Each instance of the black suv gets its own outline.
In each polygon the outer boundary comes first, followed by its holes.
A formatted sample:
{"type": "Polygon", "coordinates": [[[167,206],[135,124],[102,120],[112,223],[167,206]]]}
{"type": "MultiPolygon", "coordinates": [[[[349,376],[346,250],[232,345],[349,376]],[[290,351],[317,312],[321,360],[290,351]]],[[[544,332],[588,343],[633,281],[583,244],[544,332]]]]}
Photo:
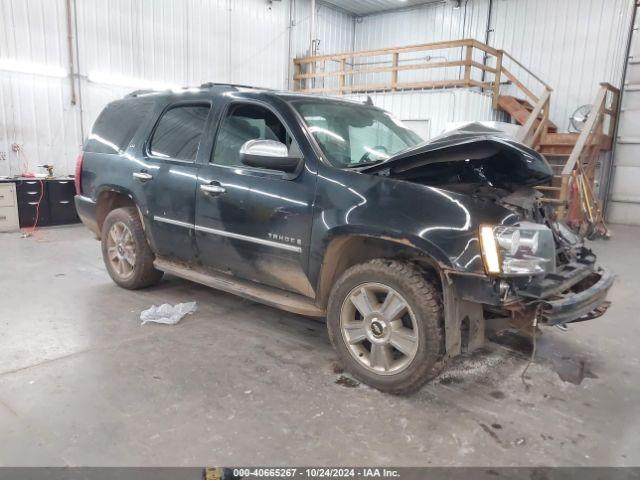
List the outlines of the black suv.
{"type": "Polygon", "coordinates": [[[303,315],[326,317],[330,339],[346,369],[359,379],[385,392],[411,392],[440,371],[445,359],[478,347],[485,340],[485,326],[536,331],[536,324],[563,324],[601,316],[613,277],[594,265],[595,257],[565,225],[557,221],[532,186],[548,183],[553,173],[543,156],[495,130],[473,124],[426,143],[389,113],[371,104],[230,85],[206,84],[200,87],[168,92],[138,91],[108,105],[98,118],[77,162],[76,208],[83,222],[101,239],[104,262],[113,280],[123,288],[135,289],[157,284],[165,272],[303,315]]]}

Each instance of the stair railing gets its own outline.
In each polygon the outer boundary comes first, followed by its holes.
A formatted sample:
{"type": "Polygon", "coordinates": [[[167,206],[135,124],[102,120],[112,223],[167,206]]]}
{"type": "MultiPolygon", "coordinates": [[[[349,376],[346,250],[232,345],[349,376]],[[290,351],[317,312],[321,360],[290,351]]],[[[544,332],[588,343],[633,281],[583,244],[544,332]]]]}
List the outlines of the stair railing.
{"type": "Polygon", "coordinates": [[[392,91],[455,88],[476,88],[493,93],[493,108],[497,110],[501,86],[512,84],[535,104],[539,99],[526,84],[513,72],[516,67],[539,82],[550,91],[550,87],[508,53],[473,39],[464,39],[423,44],[311,56],[294,59],[293,87],[295,91],[306,93],[333,94],[351,94],[392,91]]]}
{"type": "Polygon", "coordinates": [[[573,149],[561,173],[560,201],[561,205],[557,212],[560,219],[566,216],[568,207],[571,200],[571,182],[572,178],[576,179],[589,190],[587,194],[591,197],[588,201],[597,204],[598,200],[595,194],[595,174],[601,151],[605,149],[610,149],[612,144],[618,115],[618,103],[620,91],[609,83],[602,83],[593,103],[592,109],[573,149]]]}
{"type": "Polygon", "coordinates": [[[533,148],[538,145],[543,135],[548,130],[551,92],[551,88],[546,88],[538,100],[524,125],[521,126],[516,136],[519,141],[533,148]]]}
{"type": "MultiPolygon", "coordinates": [[[[538,96],[533,93],[517,76],[512,73],[513,68],[508,69],[502,64],[502,74],[510,81],[535,104],[539,101],[538,96]]],[[[538,82],[544,89],[546,91],[550,92],[554,89],[533,72],[516,59],[506,51],[502,51],[505,60],[507,59],[520,69],[527,75],[538,82]]],[[[506,63],[504,59],[502,63],[506,63]]]]}

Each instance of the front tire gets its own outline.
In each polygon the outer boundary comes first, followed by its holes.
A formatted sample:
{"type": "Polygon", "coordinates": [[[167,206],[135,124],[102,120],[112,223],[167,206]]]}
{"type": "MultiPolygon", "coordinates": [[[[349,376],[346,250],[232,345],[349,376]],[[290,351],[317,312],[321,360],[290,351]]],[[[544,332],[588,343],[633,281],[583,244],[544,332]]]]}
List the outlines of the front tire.
{"type": "Polygon", "coordinates": [[[440,372],[444,355],[443,308],[439,289],[431,282],[413,265],[393,260],[377,259],[352,267],[345,271],[333,288],[329,299],[327,321],[330,339],[343,365],[355,378],[382,391],[398,394],[412,393],[440,372]]]}
{"type": "Polygon", "coordinates": [[[103,224],[101,234],[101,240],[103,259],[108,272],[115,283],[123,288],[134,290],[157,284],[163,276],[163,272],[154,268],[153,263],[155,257],[149,246],[137,209],[132,207],[114,209],[107,216],[103,224]]]}

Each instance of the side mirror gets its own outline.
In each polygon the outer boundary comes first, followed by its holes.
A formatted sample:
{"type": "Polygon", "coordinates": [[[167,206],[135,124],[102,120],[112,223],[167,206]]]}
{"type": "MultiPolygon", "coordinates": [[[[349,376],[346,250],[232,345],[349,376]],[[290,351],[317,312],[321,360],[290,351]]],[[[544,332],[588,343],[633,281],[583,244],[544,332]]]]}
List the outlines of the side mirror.
{"type": "Polygon", "coordinates": [[[290,156],[286,145],[280,142],[272,140],[257,139],[250,140],[243,144],[240,150],[240,158],[242,163],[248,166],[268,169],[281,171],[289,173],[295,172],[302,160],[301,158],[290,156]]]}

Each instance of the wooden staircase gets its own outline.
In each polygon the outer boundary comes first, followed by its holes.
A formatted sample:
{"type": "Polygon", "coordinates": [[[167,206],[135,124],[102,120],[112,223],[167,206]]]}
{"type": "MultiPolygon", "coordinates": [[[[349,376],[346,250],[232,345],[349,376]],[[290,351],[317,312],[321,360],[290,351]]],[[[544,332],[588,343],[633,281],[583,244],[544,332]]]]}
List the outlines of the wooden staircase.
{"type": "MultiPolygon", "coordinates": [[[[520,125],[524,125],[535,107],[528,100],[509,95],[499,95],[498,100],[498,107],[510,115],[513,120],[520,125]]],[[[550,121],[547,130],[549,132],[557,132],[557,127],[550,121]]],[[[536,127],[543,118],[539,116],[536,127]]]]}
{"type": "Polygon", "coordinates": [[[551,184],[538,187],[545,195],[543,201],[555,205],[558,217],[575,224],[603,225],[601,207],[596,191],[595,176],[601,151],[610,150],[618,116],[618,89],[606,83],[601,84],[583,130],[578,134],[563,132],[550,120],[550,107],[552,87],[507,52],[474,39],[465,39],[304,57],[294,59],[294,90],[305,93],[334,94],[338,95],[415,90],[467,88],[491,93],[493,109],[506,112],[520,128],[516,139],[545,155],[555,172],[551,184]]]}
{"type": "Polygon", "coordinates": [[[538,186],[537,189],[542,192],[550,203],[556,203],[556,201],[561,201],[562,181],[562,172],[566,165],[576,144],[579,137],[579,133],[557,133],[557,128],[555,132],[548,132],[543,134],[536,149],[545,156],[552,168],[554,174],[551,184],[546,186],[538,186]]]}
{"type": "Polygon", "coordinates": [[[549,120],[549,110],[551,91],[548,85],[540,98],[535,97],[530,91],[525,92],[537,105],[533,105],[526,99],[521,99],[508,95],[499,95],[497,103],[497,107],[509,114],[513,121],[521,126],[518,139],[543,154],[551,166],[554,174],[550,184],[535,187],[544,194],[543,202],[555,204],[558,217],[576,225],[588,224],[604,233],[606,229],[602,216],[601,204],[596,191],[596,174],[601,152],[611,150],[613,135],[617,118],[618,89],[606,83],[602,83],[594,102],[592,111],[581,133],[560,133],[555,125],[549,120]]]}

